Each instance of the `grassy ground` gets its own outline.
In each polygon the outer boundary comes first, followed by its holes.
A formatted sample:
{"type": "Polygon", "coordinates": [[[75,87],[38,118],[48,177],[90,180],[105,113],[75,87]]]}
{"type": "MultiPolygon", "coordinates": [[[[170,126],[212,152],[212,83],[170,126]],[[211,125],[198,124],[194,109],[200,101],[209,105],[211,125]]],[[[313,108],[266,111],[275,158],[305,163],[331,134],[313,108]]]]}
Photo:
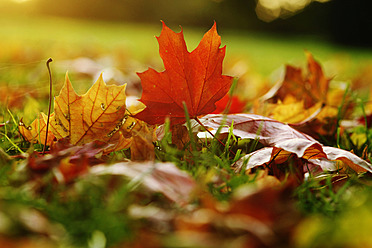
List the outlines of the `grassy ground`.
{"type": "MultiPolygon", "coordinates": [[[[139,81],[134,72],[146,70],[148,66],[161,70],[162,66],[158,53],[158,45],[154,36],[160,34],[161,22],[152,25],[83,21],[56,18],[2,17],[0,19],[0,125],[1,134],[0,155],[0,247],[182,247],[262,247],[323,247],[371,247],[372,243],[369,231],[372,223],[371,174],[341,173],[326,174],[319,178],[310,178],[299,184],[293,182],[290,176],[279,183],[272,175],[265,177],[264,170],[237,173],[231,166],[240,155],[234,156],[214,139],[209,142],[191,139],[192,148],[178,150],[173,144],[171,134],[166,131],[163,140],[155,142],[157,160],[173,163],[190,177],[196,185],[193,201],[184,206],[167,198],[167,194],[184,190],[190,181],[176,171],[172,175],[155,174],[152,179],[168,186],[160,195],[140,185],[139,181],[147,172],[133,178],[116,175],[104,175],[88,174],[68,183],[58,183],[56,171],[31,169],[33,151],[41,151],[41,144],[32,145],[20,137],[17,126],[21,118],[27,125],[42,111],[47,112],[48,80],[45,63],[50,56],[54,59],[52,66],[55,92],[59,90],[64,79],[64,74],[69,71],[72,83],[79,93],[83,93],[97,77],[97,72],[103,71],[110,83],[128,82],[127,95],[140,95],[139,81]],[[78,57],[89,58],[83,64],[75,65],[78,57]],[[183,185],[174,183],[182,179],[183,185]]],[[[227,44],[226,70],[241,74],[251,84],[265,83],[273,71],[287,63],[305,67],[304,49],[310,50],[326,69],[326,74],[340,80],[351,81],[372,63],[372,51],[339,47],[311,37],[282,37],[225,30],[219,30],[223,44],[227,44]]],[[[340,128],[337,136],[332,136],[327,145],[347,149],[370,161],[372,132],[362,124],[348,133],[340,128]]],[[[237,140],[230,132],[229,138],[223,141],[236,152],[248,153],[262,147],[253,140],[237,140]]],[[[196,46],[205,30],[184,27],[185,38],[190,50],[196,46]]],[[[104,161],[109,164],[131,158],[127,150],[110,154],[104,161]]],[[[352,103],[358,103],[353,92],[349,92],[352,103]]],[[[90,161],[96,162],[97,156],[88,154],[90,161]]],[[[45,157],[46,163],[56,162],[45,157]]],[[[290,169],[293,161],[286,162],[290,169]]],[[[65,157],[59,164],[66,163],[65,157]]]]}

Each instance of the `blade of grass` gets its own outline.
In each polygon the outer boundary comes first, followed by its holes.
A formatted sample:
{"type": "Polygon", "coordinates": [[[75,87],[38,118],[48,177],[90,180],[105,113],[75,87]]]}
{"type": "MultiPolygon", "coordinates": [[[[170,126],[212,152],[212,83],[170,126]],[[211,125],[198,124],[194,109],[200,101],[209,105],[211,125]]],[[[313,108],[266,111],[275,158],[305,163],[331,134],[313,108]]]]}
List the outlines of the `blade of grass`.
{"type": "Polygon", "coordinates": [[[5,134],[3,134],[6,139],[18,150],[21,154],[24,153],[10,138],[5,134]]]}

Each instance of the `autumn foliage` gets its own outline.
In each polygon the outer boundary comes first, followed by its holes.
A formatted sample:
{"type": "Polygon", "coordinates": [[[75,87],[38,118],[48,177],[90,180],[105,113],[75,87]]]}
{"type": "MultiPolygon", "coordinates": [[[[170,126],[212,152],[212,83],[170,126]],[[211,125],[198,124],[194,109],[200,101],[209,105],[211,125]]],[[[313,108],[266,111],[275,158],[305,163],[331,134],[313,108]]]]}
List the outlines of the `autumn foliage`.
{"type": "Polygon", "coordinates": [[[210,113],[216,109],[215,103],[226,95],[230,88],[233,77],[222,75],[222,65],[225,54],[225,47],[220,48],[221,43],[221,39],[216,30],[216,24],[206,33],[197,48],[190,53],[187,49],[182,32],[176,33],[171,30],[163,23],[162,33],[157,39],[159,43],[159,52],[164,64],[165,71],[159,73],[152,69],[146,71],[138,74],[141,79],[143,91],[141,100],[146,106],[145,110],[137,114],[136,118],[143,120],[150,124],[160,124],[164,123],[166,117],[169,117],[172,124],[185,123],[185,112],[184,103],[191,118],[210,113]]]}
{"type": "MultiPolygon", "coordinates": [[[[349,103],[346,88],[331,86],[332,78],[325,75],[321,65],[316,61],[310,52],[306,51],[307,69],[287,65],[282,78],[265,94],[249,103],[230,90],[234,78],[224,74],[223,69],[226,47],[221,47],[221,38],[218,34],[216,22],[205,34],[198,45],[192,52],[188,52],[182,29],[178,34],[163,23],[162,30],[157,40],[159,44],[159,53],[164,65],[164,71],[159,72],[151,68],[138,74],[142,88],[142,96],[135,104],[127,102],[126,85],[105,84],[102,74],[85,94],[77,94],[67,74],[63,85],[53,104],[54,112],[49,116],[41,112],[34,121],[27,125],[21,118],[18,128],[22,137],[32,148],[34,143],[48,146],[46,154],[32,149],[16,157],[24,160],[35,195],[62,185],[69,187],[79,180],[91,180],[96,183],[93,178],[105,178],[109,189],[116,188],[125,177],[125,184],[113,194],[123,194],[135,203],[120,205],[122,201],[117,201],[105,196],[113,206],[110,213],[123,212],[129,216],[128,221],[141,219],[139,231],[119,247],[147,247],[141,237],[153,241],[154,247],[161,247],[160,236],[172,231],[180,240],[190,236],[190,243],[208,247],[217,247],[221,244],[226,245],[232,240],[238,240],[240,247],[293,247],[292,237],[302,218],[300,211],[294,207],[294,192],[311,178],[322,186],[342,185],[350,177],[370,176],[372,169],[368,144],[364,148],[362,157],[358,151],[342,149],[339,142],[340,136],[347,133],[347,126],[342,126],[341,119],[352,118],[353,105],[349,103]],[[159,234],[156,228],[161,226],[163,233],[159,234]],[[322,179],[331,174],[329,182],[322,179]],[[332,146],[329,140],[334,141],[337,145],[332,146]],[[48,186],[47,177],[53,182],[48,186]],[[150,215],[145,210],[156,212],[150,215]],[[254,187],[246,185],[255,182],[254,187]]],[[[78,189],[61,193],[61,200],[71,194],[73,198],[78,189]]],[[[368,127],[370,115],[365,115],[364,125],[368,127]]]]}
{"type": "MultiPolygon", "coordinates": [[[[257,139],[265,147],[244,156],[233,165],[239,170],[246,164],[246,170],[259,166],[269,169],[278,179],[283,179],[285,172],[278,172],[279,164],[288,163],[290,158],[296,169],[296,176],[300,184],[305,173],[318,173],[324,170],[333,171],[337,170],[363,172],[372,172],[372,165],[350,152],[336,148],[324,146],[310,135],[333,135],[335,130],[327,126],[335,126],[337,115],[336,107],[329,97],[329,83],[331,79],[325,76],[321,67],[307,51],[308,73],[304,76],[301,68],[286,66],[284,79],[267,94],[259,99],[253,106],[253,110],[261,115],[238,113],[244,109],[244,103],[228,94],[233,78],[222,74],[222,67],[226,47],[221,48],[221,39],[216,30],[216,24],[205,34],[197,48],[190,53],[187,49],[182,30],[179,34],[174,32],[163,23],[163,29],[158,39],[160,56],[166,69],[162,72],[158,72],[151,68],[139,74],[143,90],[139,105],[128,112],[126,104],[125,86],[106,85],[101,76],[83,96],[77,95],[67,75],[60,93],[54,100],[54,112],[50,117],[50,129],[46,135],[47,116],[43,113],[28,127],[22,121],[19,130],[27,141],[43,143],[47,136],[47,144],[54,150],[60,140],[66,140],[72,145],[79,146],[94,143],[100,146],[104,154],[124,149],[131,148],[132,160],[155,160],[152,142],[156,140],[155,134],[156,124],[163,124],[168,118],[173,128],[173,143],[180,149],[191,146],[184,146],[191,142],[187,128],[179,126],[186,122],[186,113],[211,134],[218,130],[219,135],[231,133],[242,139],[257,139]],[[232,103],[236,106],[238,114],[208,115],[215,111],[226,112],[232,103]],[[225,104],[226,109],[222,109],[221,104],[225,104]]],[[[35,162],[30,162],[30,167],[36,169],[35,162]]],[[[162,130],[157,133],[158,137],[164,135],[162,130]]]]}

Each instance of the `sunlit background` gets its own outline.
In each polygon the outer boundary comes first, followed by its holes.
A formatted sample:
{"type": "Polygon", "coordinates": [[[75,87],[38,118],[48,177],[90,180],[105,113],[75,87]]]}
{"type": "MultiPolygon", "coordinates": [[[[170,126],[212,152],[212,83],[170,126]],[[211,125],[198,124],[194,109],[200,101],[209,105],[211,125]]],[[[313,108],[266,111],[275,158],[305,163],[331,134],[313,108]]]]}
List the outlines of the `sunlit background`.
{"type": "Polygon", "coordinates": [[[242,0],[137,0],[52,0],[0,0],[0,13],[8,15],[18,14],[25,15],[37,15],[60,16],[100,20],[154,23],[163,20],[172,25],[192,25],[201,27],[210,25],[214,19],[221,25],[229,28],[277,32],[315,34],[340,42],[359,45],[370,45],[372,42],[369,34],[372,28],[372,20],[370,13],[372,5],[371,1],[358,0],[352,1],[346,0],[242,0]]]}

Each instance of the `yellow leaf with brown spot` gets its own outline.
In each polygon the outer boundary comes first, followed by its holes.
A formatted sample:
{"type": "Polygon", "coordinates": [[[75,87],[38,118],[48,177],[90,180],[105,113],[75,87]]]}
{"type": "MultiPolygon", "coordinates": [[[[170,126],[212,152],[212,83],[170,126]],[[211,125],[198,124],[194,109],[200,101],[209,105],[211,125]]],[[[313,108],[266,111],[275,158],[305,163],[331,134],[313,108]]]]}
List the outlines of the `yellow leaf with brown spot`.
{"type": "MultiPolygon", "coordinates": [[[[132,138],[119,129],[125,124],[128,117],[126,110],[126,99],[125,90],[126,86],[106,85],[101,75],[85,95],[79,96],[74,90],[70,81],[66,75],[65,83],[61,90],[59,95],[55,98],[54,105],[54,112],[51,116],[50,129],[52,133],[51,137],[59,139],[66,138],[74,145],[82,145],[94,141],[99,141],[113,145],[104,151],[108,152],[115,151],[127,148],[131,145],[132,138]]],[[[45,137],[45,128],[41,128],[31,135],[25,131],[24,125],[19,127],[21,132],[27,141],[35,140],[35,137],[45,137]]]]}

